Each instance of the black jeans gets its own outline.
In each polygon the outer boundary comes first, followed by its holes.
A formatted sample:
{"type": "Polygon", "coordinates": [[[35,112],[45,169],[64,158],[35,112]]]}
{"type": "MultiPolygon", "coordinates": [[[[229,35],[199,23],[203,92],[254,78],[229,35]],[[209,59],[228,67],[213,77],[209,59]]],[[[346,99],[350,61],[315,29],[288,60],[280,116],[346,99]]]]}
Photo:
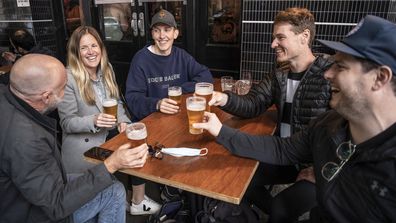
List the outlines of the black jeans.
{"type": "Polygon", "coordinates": [[[270,217],[268,222],[273,223],[291,222],[295,222],[299,216],[310,210],[317,205],[316,200],[316,191],[315,184],[306,180],[300,180],[295,183],[278,194],[273,198],[270,213],[270,217]]]}
{"type": "Polygon", "coordinates": [[[287,166],[273,165],[264,163],[260,163],[245,194],[245,200],[250,203],[252,203],[268,214],[270,213],[272,202],[272,197],[270,193],[265,186],[279,184],[284,184],[293,183],[298,175],[298,171],[295,166],[287,166]]]}

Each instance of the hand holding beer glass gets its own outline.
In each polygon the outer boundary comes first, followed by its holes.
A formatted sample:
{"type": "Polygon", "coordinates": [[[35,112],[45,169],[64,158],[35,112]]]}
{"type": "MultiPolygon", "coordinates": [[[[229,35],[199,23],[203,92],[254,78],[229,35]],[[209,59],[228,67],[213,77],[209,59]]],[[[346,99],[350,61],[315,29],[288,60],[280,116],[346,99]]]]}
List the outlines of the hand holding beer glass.
{"type": "Polygon", "coordinates": [[[95,116],[94,122],[95,126],[100,127],[107,128],[111,128],[115,126],[117,122],[117,117],[118,103],[116,99],[108,98],[103,100],[102,104],[103,108],[103,113],[101,113],[95,116]]]}
{"type": "Polygon", "coordinates": [[[179,106],[179,111],[180,109],[182,94],[182,88],[179,86],[170,86],[168,89],[168,95],[169,99],[170,99],[176,102],[177,104],[175,105],[179,106]]]}
{"type": "Polygon", "coordinates": [[[203,129],[194,128],[192,125],[195,123],[199,123],[203,122],[205,109],[206,107],[206,99],[202,97],[198,97],[192,96],[194,97],[188,97],[186,100],[187,113],[189,121],[189,132],[192,134],[199,134],[203,133],[203,129]]]}
{"type": "MultiPolygon", "coordinates": [[[[212,83],[202,82],[198,82],[200,83],[196,83],[195,88],[195,96],[202,97],[203,97],[207,100],[205,101],[208,102],[211,100],[213,92],[213,85],[212,83]]],[[[208,105],[206,105],[206,111],[209,112],[210,112],[210,106],[208,105]]]]}
{"type": "Polygon", "coordinates": [[[111,115],[115,117],[116,120],[117,118],[118,103],[116,99],[111,98],[107,98],[105,99],[104,99],[102,104],[104,113],[107,114],[111,115]]]}
{"type": "Polygon", "coordinates": [[[136,147],[141,145],[142,144],[146,143],[147,133],[146,127],[144,123],[138,122],[134,123],[132,123],[127,125],[126,132],[127,138],[128,138],[131,145],[131,147],[136,147]]]}

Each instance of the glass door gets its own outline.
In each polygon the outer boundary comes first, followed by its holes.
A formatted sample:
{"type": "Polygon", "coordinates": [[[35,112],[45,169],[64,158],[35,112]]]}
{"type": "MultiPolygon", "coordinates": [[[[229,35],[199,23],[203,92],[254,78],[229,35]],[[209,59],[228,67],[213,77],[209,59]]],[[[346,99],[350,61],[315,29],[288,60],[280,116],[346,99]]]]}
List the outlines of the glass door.
{"type": "Polygon", "coordinates": [[[198,21],[203,21],[198,23],[199,31],[198,39],[196,47],[198,59],[204,64],[207,65],[215,76],[221,76],[225,75],[238,77],[240,63],[240,50],[241,4],[242,0],[206,0],[199,4],[198,12],[197,15],[199,16],[198,21]]]}
{"type": "Polygon", "coordinates": [[[152,16],[161,9],[165,9],[169,11],[174,15],[180,31],[180,35],[174,43],[180,47],[186,48],[187,42],[184,34],[186,25],[185,24],[186,20],[185,15],[187,1],[167,0],[162,1],[152,0],[96,0],[95,2],[98,13],[99,21],[99,28],[104,40],[108,53],[110,61],[113,66],[117,76],[117,81],[122,91],[125,91],[125,85],[130,63],[135,53],[139,50],[152,42],[150,25],[152,16]]]}

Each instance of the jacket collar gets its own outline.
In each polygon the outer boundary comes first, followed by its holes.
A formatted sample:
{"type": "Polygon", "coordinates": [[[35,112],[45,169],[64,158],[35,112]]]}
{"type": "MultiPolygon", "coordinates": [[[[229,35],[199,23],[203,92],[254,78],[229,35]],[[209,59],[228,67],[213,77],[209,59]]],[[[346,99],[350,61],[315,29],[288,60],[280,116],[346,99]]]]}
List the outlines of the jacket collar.
{"type": "Polygon", "coordinates": [[[53,134],[53,133],[57,133],[57,129],[56,120],[49,117],[40,113],[24,101],[11,92],[8,86],[5,92],[5,95],[8,101],[13,105],[20,111],[32,120],[44,127],[47,131],[53,134]]]}
{"type": "MultiPolygon", "coordinates": [[[[396,159],[396,121],[393,125],[379,134],[357,145],[354,157],[356,157],[351,162],[358,162],[379,161],[387,159],[396,159]]],[[[333,109],[330,113],[334,113],[335,117],[330,117],[332,121],[328,123],[330,131],[329,133],[333,142],[336,146],[345,141],[349,140],[350,136],[348,124],[347,120],[346,120],[333,109]]]]}

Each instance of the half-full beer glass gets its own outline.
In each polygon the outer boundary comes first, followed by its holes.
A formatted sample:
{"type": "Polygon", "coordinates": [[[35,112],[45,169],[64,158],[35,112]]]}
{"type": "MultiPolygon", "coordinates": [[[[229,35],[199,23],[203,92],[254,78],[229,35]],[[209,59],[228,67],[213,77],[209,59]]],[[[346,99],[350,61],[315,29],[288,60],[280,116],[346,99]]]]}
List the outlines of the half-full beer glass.
{"type": "MultiPolygon", "coordinates": [[[[211,100],[213,92],[213,84],[205,82],[198,82],[200,83],[196,83],[195,88],[195,96],[203,97],[207,100],[205,101],[208,102],[211,100]]],[[[208,105],[206,105],[206,111],[210,112],[210,106],[208,105]]]]}
{"type": "Polygon", "coordinates": [[[204,118],[204,114],[206,106],[206,99],[202,97],[198,97],[194,96],[195,97],[189,97],[186,99],[186,103],[189,125],[189,132],[192,134],[201,134],[203,131],[203,129],[199,129],[195,128],[192,127],[193,123],[199,123],[203,122],[204,118]]]}
{"type": "Polygon", "coordinates": [[[180,106],[181,104],[182,92],[182,88],[179,86],[170,86],[168,89],[168,95],[169,99],[171,99],[177,102],[177,105],[180,106]]]}
{"type": "Polygon", "coordinates": [[[107,98],[105,99],[104,99],[102,104],[104,113],[106,114],[113,115],[117,120],[117,113],[118,103],[116,99],[111,98],[107,98]]]}
{"type": "Polygon", "coordinates": [[[132,147],[136,147],[142,145],[140,144],[146,143],[147,133],[147,132],[145,124],[140,122],[135,122],[137,123],[132,123],[127,125],[126,132],[127,137],[132,147]]]}

